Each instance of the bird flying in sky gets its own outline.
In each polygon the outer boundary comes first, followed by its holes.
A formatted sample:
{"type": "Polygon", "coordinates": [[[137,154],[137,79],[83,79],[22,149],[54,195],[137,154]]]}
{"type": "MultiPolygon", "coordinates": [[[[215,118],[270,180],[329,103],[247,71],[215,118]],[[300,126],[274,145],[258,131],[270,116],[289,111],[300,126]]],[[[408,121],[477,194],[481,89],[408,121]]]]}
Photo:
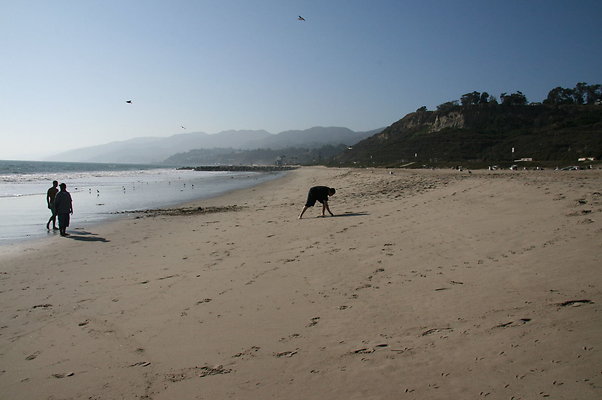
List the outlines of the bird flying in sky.
{"type": "Polygon", "coordinates": [[[182,129],[187,129],[183,126],[181,126],[182,129]]]}
{"type": "Polygon", "coordinates": [[[305,18],[301,17],[303,16],[298,16],[298,20],[301,21],[306,21],[305,18]]]}
{"type": "Polygon", "coordinates": [[[127,100],[126,103],[131,104],[132,104],[132,100],[127,100]]]}

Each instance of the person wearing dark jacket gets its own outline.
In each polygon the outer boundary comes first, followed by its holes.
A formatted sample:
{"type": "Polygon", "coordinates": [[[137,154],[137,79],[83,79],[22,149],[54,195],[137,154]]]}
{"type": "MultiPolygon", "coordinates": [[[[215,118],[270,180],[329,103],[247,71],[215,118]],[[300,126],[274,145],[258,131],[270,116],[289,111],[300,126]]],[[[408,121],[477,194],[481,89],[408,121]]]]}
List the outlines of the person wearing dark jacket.
{"type": "Polygon", "coordinates": [[[72,199],[70,193],[66,189],[66,184],[61,182],[60,187],[60,191],[55,195],[54,206],[58,217],[60,236],[66,236],[70,235],[66,233],[66,229],[69,225],[70,221],[70,215],[73,214],[72,199]]]}
{"type": "Polygon", "coordinates": [[[322,205],[322,212],[321,216],[324,217],[326,209],[332,217],[334,214],[330,210],[328,203],[328,197],[333,195],[336,193],[336,189],[324,186],[315,186],[310,188],[305,206],[303,208],[298,218],[301,219],[306,210],[310,207],[313,207],[318,200],[322,205]]]}

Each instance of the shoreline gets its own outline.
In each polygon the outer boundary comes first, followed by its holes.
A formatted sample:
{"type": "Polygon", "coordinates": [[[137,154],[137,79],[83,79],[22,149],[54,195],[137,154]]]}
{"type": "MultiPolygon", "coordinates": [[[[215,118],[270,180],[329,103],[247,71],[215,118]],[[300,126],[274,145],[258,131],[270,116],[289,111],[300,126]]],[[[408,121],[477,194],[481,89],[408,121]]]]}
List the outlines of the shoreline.
{"type": "Polygon", "coordinates": [[[281,172],[290,171],[299,168],[299,166],[271,166],[239,165],[219,165],[215,166],[208,166],[186,167],[180,167],[176,170],[186,170],[205,171],[209,171],[211,172],[216,171],[239,172],[281,172]]]}
{"type": "Polygon", "coordinates": [[[231,211],[125,218],[90,228],[70,240],[58,237],[11,255],[0,255],[0,398],[144,398],[156,400],[176,398],[327,398],[331,399],[374,398],[440,399],[449,398],[517,398],[598,399],[602,391],[602,377],[593,366],[602,363],[601,332],[602,278],[599,272],[602,225],[602,171],[427,171],[304,167],[269,182],[178,207],[180,211],[198,208],[231,211]],[[336,217],[319,218],[320,207],[309,209],[302,220],[296,219],[310,186],[327,185],[338,189],[329,202],[336,217]]]}
{"type": "MultiPolygon", "coordinates": [[[[276,179],[288,171],[253,171],[258,173],[248,177],[237,187],[226,187],[231,182],[235,182],[231,179],[222,181],[216,186],[209,182],[200,182],[208,188],[198,185],[194,176],[190,175],[186,178],[191,181],[185,194],[176,193],[167,198],[152,201],[145,197],[153,194],[143,194],[149,188],[143,183],[135,182],[142,187],[128,187],[128,195],[134,195],[134,204],[131,199],[128,204],[121,204],[122,209],[107,207],[106,204],[116,204],[122,201],[121,197],[125,198],[127,185],[123,185],[123,190],[103,191],[103,198],[98,197],[92,198],[92,191],[97,189],[90,186],[79,191],[76,184],[72,192],[76,212],[71,220],[71,231],[83,230],[121,218],[128,215],[140,215],[141,211],[174,208],[180,207],[189,203],[200,202],[213,197],[218,197],[233,190],[242,189],[260,184],[265,181],[276,179]],[[89,191],[91,196],[85,196],[89,191]],[[107,210],[102,211],[98,206],[107,210]]],[[[28,212],[27,205],[14,203],[13,206],[19,207],[19,212],[23,213],[23,220],[17,220],[13,218],[4,219],[5,234],[0,240],[0,254],[4,250],[15,245],[31,243],[40,240],[47,240],[54,232],[41,229],[38,223],[38,218],[46,221],[48,217],[45,209],[37,208],[28,212]]],[[[157,184],[167,186],[173,192],[171,182],[165,180],[157,184]]],[[[31,197],[43,197],[39,196],[27,196],[26,200],[31,203],[31,197]]],[[[245,171],[231,171],[235,173],[245,171]]],[[[114,185],[121,187],[121,183],[114,185]]],[[[11,197],[8,201],[15,201],[11,197]]],[[[241,179],[235,175],[236,180],[241,179]]]]}

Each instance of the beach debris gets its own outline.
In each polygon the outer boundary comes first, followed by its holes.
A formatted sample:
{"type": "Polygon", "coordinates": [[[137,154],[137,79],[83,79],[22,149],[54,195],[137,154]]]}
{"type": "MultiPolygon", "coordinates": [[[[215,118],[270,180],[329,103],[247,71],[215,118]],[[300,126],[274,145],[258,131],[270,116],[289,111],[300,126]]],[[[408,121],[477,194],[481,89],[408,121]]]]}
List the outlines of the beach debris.
{"type": "Polygon", "coordinates": [[[571,306],[577,307],[583,304],[593,304],[594,302],[588,299],[583,299],[579,300],[570,300],[559,303],[557,303],[557,305],[562,307],[571,306]]]}
{"type": "Polygon", "coordinates": [[[139,361],[141,362],[137,362],[130,365],[130,367],[140,366],[142,367],[146,367],[152,364],[150,363],[152,362],[139,361]]]}
{"type": "Polygon", "coordinates": [[[157,278],[157,280],[163,280],[172,278],[180,276],[177,274],[173,275],[168,275],[164,277],[157,278]]]}
{"type": "Polygon", "coordinates": [[[227,369],[222,366],[224,365],[216,365],[218,366],[211,367],[205,366],[200,368],[201,372],[199,376],[200,377],[204,377],[212,375],[227,374],[233,371],[231,370],[233,369],[227,369]]]}
{"type": "Polygon", "coordinates": [[[202,300],[196,302],[196,306],[197,305],[210,302],[213,300],[210,298],[206,298],[202,300]]]}
{"type": "Polygon", "coordinates": [[[320,317],[314,317],[310,320],[312,321],[306,326],[308,327],[312,327],[316,325],[317,325],[317,324],[320,319],[320,317]]]}
{"type": "Polygon", "coordinates": [[[43,304],[35,305],[31,308],[33,309],[40,308],[48,308],[53,306],[54,305],[50,304],[46,303],[48,304],[43,304]]]}
{"type": "Polygon", "coordinates": [[[79,323],[78,324],[79,327],[88,325],[90,321],[87,318],[86,320],[79,323]]]}
{"type": "Polygon", "coordinates": [[[168,216],[203,214],[215,213],[219,212],[238,211],[244,208],[243,206],[233,205],[228,206],[214,207],[188,207],[172,208],[160,209],[140,210],[136,210],[115,212],[114,214],[142,214],[147,217],[168,216]]]}

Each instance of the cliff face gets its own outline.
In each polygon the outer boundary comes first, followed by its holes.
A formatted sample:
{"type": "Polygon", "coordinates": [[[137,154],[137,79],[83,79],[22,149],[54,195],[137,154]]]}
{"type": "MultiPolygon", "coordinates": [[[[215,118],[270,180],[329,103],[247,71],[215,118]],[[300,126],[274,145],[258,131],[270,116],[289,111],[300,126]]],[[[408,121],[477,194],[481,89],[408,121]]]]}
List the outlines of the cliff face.
{"type": "Polygon", "coordinates": [[[465,124],[464,112],[454,111],[447,114],[442,114],[435,112],[430,112],[417,112],[409,114],[380,133],[375,136],[382,140],[387,140],[400,132],[424,131],[428,133],[433,133],[452,128],[459,129],[464,128],[465,124]]]}
{"type": "Polygon", "coordinates": [[[459,129],[464,128],[465,122],[463,113],[457,112],[452,112],[446,115],[436,115],[435,120],[431,127],[428,130],[429,133],[439,132],[440,131],[447,128],[454,128],[459,129]]]}
{"type": "Polygon", "coordinates": [[[475,160],[503,161],[516,157],[532,157],[539,160],[557,160],[576,159],[581,156],[602,157],[602,107],[590,105],[584,106],[554,106],[540,105],[518,106],[486,105],[465,107],[458,106],[448,111],[422,111],[410,113],[378,134],[360,142],[334,160],[335,164],[391,165],[412,161],[423,162],[475,160]],[[510,152],[512,148],[518,149],[515,153],[510,152]]]}

